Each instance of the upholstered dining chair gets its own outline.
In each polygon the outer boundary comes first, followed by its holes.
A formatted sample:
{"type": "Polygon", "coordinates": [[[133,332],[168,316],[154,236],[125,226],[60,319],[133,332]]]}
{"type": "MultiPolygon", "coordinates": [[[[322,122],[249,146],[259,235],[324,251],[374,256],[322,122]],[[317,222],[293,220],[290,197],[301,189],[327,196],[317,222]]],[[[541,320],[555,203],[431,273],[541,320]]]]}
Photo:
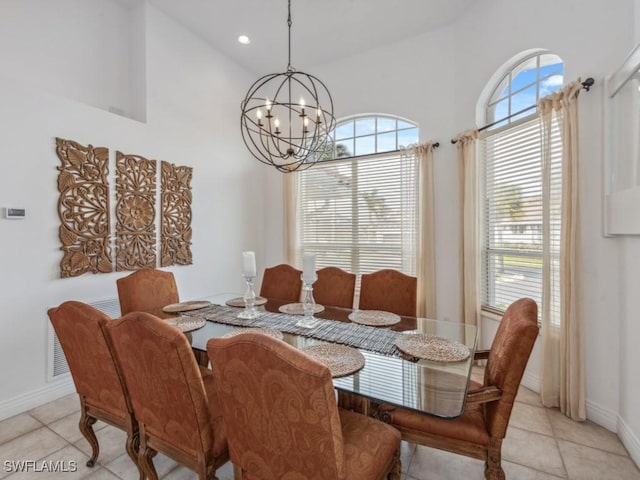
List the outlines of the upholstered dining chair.
{"type": "Polygon", "coordinates": [[[337,267],[326,267],[317,271],[317,280],[313,285],[313,294],[316,304],[346,308],[352,308],[353,306],[356,278],[355,274],[347,272],[337,267]]]}
{"type": "Polygon", "coordinates": [[[122,315],[135,311],[158,311],[163,307],[170,304],[179,302],[179,296],[177,287],[173,273],[155,269],[141,269],[121,278],[116,281],[121,312],[122,315]]]}
{"type": "Polygon", "coordinates": [[[505,475],[501,465],[501,446],[506,434],[513,405],[523,374],[539,330],[537,319],[537,305],[533,299],[525,298],[512,302],[503,316],[495,336],[490,350],[477,352],[475,358],[487,360],[482,386],[473,382],[467,395],[465,411],[460,417],[453,419],[442,419],[387,405],[379,406],[377,416],[400,430],[404,440],[480,459],[485,461],[485,479],[490,480],[505,480],[505,475]]]}
{"type": "Polygon", "coordinates": [[[78,301],[68,301],[48,310],[48,315],[66,358],[68,366],[80,400],[81,410],[79,429],[91,446],[92,454],[86,465],[92,467],[95,463],[99,454],[99,444],[92,426],[98,419],[127,432],[126,451],[137,465],[138,429],[126,391],[123,386],[118,368],[114,360],[102,327],[112,320],[109,317],[91,306],[78,301]]]}
{"type": "Polygon", "coordinates": [[[226,432],[213,379],[211,374],[202,376],[188,341],[183,333],[155,316],[144,312],[132,312],[119,319],[108,322],[106,329],[131,400],[131,404],[138,423],[140,440],[138,464],[148,479],[157,480],[157,474],[151,457],[160,452],[196,472],[200,480],[215,479],[215,470],[229,459],[226,438],[226,432]]]}
{"type": "Polygon", "coordinates": [[[271,267],[265,268],[261,285],[260,296],[265,298],[283,300],[293,302],[298,302],[300,298],[302,286],[301,275],[301,271],[287,264],[281,264],[271,267]]]}
{"type": "Polygon", "coordinates": [[[337,407],[329,369],[286,343],[263,334],[245,333],[228,339],[218,338],[208,340],[207,347],[228,432],[229,450],[236,477],[246,480],[312,479],[317,480],[336,480],[400,479],[400,461],[399,456],[400,434],[392,427],[372,418],[337,407]]]}
{"type": "Polygon", "coordinates": [[[412,276],[406,275],[396,270],[390,269],[384,269],[368,274],[361,275],[361,283],[359,303],[359,309],[364,310],[379,310],[391,312],[399,315],[415,317],[417,310],[417,278],[412,276]]]}

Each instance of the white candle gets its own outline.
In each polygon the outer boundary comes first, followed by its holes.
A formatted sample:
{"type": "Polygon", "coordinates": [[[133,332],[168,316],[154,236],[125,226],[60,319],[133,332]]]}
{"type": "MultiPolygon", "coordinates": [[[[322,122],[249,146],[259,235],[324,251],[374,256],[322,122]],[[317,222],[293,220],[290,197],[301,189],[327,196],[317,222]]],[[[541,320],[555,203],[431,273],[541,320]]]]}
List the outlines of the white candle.
{"type": "Polygon", "coordinates": [[[311,253],[305,253],[303,257],[303,283],[310,284],[314,283],[317,277],[316,276],[315,261],[316,255],[311,253]]]}
{"type": "Polygon", "coordinates": [[[243,257],[243,276],[248,277],[255,277],[256,273],[255,252],[251,251],[247,251],[242,253],[243,257]]]}

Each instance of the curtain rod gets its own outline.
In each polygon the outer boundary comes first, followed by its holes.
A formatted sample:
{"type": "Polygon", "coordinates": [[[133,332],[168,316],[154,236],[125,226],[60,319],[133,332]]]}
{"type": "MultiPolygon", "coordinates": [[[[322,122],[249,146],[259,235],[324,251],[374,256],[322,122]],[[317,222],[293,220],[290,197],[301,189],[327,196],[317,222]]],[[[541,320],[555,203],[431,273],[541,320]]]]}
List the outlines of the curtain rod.
{"type": "MultiPolygon", "coordinates": [[[[521,110],[499,120],[486,125],[478,129],[478,133],[479,132],[486,130],[494,126],[499,123],[503,122],[530,110],[538,107],[535,104],[531,106],[521,110]]],[[[583,88],[588,92],[595,82],[593,78],[589,76],[585,81],[581,82],[583,88]]],[[[452,144],[456,144],[458,140],[454,139],[450,139],[452,144]]]]}

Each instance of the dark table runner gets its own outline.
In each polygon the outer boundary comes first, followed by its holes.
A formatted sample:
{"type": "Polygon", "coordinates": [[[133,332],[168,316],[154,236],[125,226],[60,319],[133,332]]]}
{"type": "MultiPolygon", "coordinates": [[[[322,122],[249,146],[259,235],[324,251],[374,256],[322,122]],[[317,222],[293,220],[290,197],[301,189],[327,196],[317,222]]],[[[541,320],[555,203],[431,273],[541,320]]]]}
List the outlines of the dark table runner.
{"type": "Polygon", "coordinates": [[[215,305],[210,306],[196,311],[182,313],[186,315],[202,317],[209,321],[243,327],[265,327],[277,329],[282,332],[355,347],[387,355],[393,355],[397,356],[401,353],[395,345],[395,340],[402,333],[383,328],[373,327],[344,322],[320,319],[316,318],[318,324],[312,329],[295,326],[302,316],[269,312],[261,312],[260,316],[254,319],[240,319],[236,317],[241,310],[237,308],[215,305]]]}

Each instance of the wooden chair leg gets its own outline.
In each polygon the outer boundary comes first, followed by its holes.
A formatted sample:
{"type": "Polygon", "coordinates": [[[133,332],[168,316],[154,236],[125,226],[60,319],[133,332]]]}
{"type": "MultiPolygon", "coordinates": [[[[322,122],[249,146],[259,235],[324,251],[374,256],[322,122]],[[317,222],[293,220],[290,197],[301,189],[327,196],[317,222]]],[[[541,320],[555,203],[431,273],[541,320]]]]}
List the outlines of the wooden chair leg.
{"type": "Polygon", "coordinates": [[[505,474],[501,466],[501,449],[502,439],[497,439],[491,438],[487,454],[487,458],[485,468],[485,480],[505,480],[505,474]]]}
{"type": "Polygon", "coordinates": [[[401,480],[401,468],[400,449],[398,449],[395,454],[392,466],[388,475],[388,480],[401,480]]]}
{"type": "Polygon", "coordinates": [[[92,455],[86,463],[87,467],[93,467],[99,454],[99,446],[97,438],[93,429],[92,425],[96,423],[97,419],[87,414],[86,408],[83,399],[81,399],[81,416],[79,424],[79,429],[82,434],[89,443],[92,450],[92,455]]]}
{"type": "Polygon", "coordinates": [[[138,462],[139,468],[142,468],[146,477],[150,480],[158,480],[158,476],[152,461],[153,456],[155,456],[156,452],[150,448],[145,445],[143,447],[141,444],[140,450],[138,456],[138,462]]]}

